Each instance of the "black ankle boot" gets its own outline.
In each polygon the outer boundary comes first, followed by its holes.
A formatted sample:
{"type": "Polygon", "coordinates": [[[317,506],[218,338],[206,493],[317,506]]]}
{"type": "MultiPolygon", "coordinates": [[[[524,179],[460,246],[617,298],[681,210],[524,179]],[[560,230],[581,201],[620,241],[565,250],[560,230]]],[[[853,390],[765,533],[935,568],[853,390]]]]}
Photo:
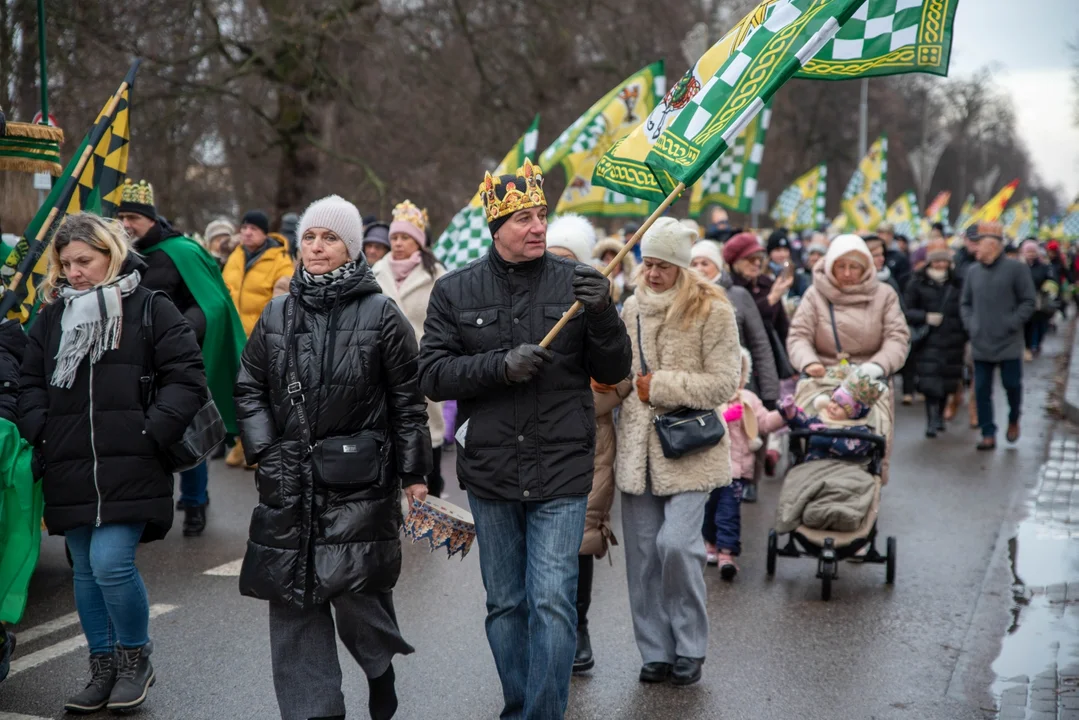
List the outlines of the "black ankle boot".
{"type": "Polygon", "coordinates": [[[369,679],[369,710],[372,720],[390,720],[394,715],[398,707],[398,700],[395,689],[395,675],[392,663],[385,673],[377,678],[369,679]]]}
{"type": "Polygon", "coordinates": [[[577,673],[584,672],[593,668],[595,663],[590,641],[590,637],[587,626],[577,628],[576,643],[576,649],[572,669],[572,673],[577,673]]]}
{"type": "Polygon", "coordinates": [[[934,400],[927,400],[926,404],[927,420],[927,424],[925,434],[927,438],[935,438],[938,433],[942,419],[940,407],[934,400]]]}
{"type": "Polygon", "coordinates": [[[116,681],[108,701],[108,710],[122,712],[136,708],[145,701],[149,688],[157,681],[149,657],[153,646],[149,643],[140,647],[131,647],[117,646],[117,660],[116,681]]]}
{"type": "Polygon", "coordinates": [[[184,508],[185,518],[183,525],[183,535],[186,537],[194,537],[202,534],[206,526],[206,506],[192,506],[184,508]]]}
{"type": "Polygon", "coordinates": [[[88,714],[95,713],[105,708],[109,700],[117,679],[117,663],[115,654],[111,653],[90,655],[90,669],[91,677],[84,689],[67,700],[64,707],[67,712],[77,714],[88,714]]]}

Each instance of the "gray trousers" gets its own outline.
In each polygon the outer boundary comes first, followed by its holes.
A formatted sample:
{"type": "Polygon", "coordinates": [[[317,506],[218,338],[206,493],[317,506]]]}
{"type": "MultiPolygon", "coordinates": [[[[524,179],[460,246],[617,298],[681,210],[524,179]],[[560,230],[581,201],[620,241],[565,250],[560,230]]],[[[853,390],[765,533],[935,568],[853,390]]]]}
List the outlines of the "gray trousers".
{"type": "Polygon", "coordinates": [[[622,493],[623,544],[625,548],[630,605],[636,641],[644,663],[659,662],[674,663],[677,657],[704,658],[707,650],[708,623],[706,609],[706,588],[703,574],[706,558],[701,532],[708,492],[690,492],[661,497],[652,495],[650,483],[642,496],[622,493]]]}
{"type": "MultiPolygon", "coordinates": [[[[306,720],[314,717],[344,715],[346,710],[341,689],[342,674],[338,659],[335,631],[335,620],[329,603],[303,609],[272,602],[269,606],[269,630],[274,684],[282,720],[306,720]]],[[[394,654],[410,654],[415,650],[402,638],[396,620],[391,592],[342,595],[331,600],[336,616],[336,633],[370,680],[386,673],[394,654]]]]}

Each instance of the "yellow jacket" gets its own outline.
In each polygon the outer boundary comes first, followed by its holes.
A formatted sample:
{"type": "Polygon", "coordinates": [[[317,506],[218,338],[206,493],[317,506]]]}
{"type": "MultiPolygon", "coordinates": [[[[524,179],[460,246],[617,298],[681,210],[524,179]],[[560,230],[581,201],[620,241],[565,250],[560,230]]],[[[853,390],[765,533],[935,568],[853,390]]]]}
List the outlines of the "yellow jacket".
{"type": "Polygon", "coordinates": [[[265,306],[272,299],[275,283],[282,278],[291,277],[294,270],[293,263],[289,255],[287,242],[282,236],[271,233],[267,242],[276,241],[277,245],[266,249],[249,268],[245,268],[246,261],[242,245],[234,250],[229,257],[222,272],[223,279],[228,287],[246,333],[250,335],[265,306]]]}

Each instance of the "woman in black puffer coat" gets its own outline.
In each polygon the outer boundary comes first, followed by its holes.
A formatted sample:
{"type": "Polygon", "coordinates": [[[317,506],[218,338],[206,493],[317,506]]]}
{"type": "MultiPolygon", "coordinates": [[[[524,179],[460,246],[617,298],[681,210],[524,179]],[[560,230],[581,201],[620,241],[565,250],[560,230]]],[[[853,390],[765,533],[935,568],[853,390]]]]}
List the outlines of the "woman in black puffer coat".
{"type": "Polygon", "coordinates": [[[287,295],[273,299],[263,312],[244,350],[234,398],[247,462],[258,463],[255,479],[259,494],[240,578],[240,593],[270,602],[270,645],[274,680],[282,719],[345,716],[330,605],[336,610],[336,631],[369,678],[371,717],[390,718],[396,709],[392,656],[413,652],[398,630],[391,594],[401,568],[401,489],[412,499],[424,499],[432,455],[425,400],[418,386],[417,342],[407,318],[382,292],[362,255],[362,221],[356,207],[334,195],[310,205],[298,225],[301,262],[287,295]]]}
{"type": "Polygon", "coordinates": [[[932,438],[945,429],[944,410],[948,395],[961,391],[964,366],[964,352],[967,336],[960,315],[962,280],[955,275],[951,260],[951,254],[945,246],[931,248],[927,255],[928,265],[911,276],[905,294],[905,315],[914,335],[919,326],[928,326],[928,335],[912,349],[909,361],[915,364],[917,390],[925,395],[927,412],[926,436],[932,438]]]}
{"type": "Polygon", "coordinates": [[[141,704],[154,677],[150,661],[148,597],[134,562],[137,543],[163,538],[173,523],[173,475],[162,466],[158,451],[178,441],[208,396],[200,349],[193,331],[165,294],[153,294],[139,284],[147,265],[128,249],[122,225],[85,212],[67,217],[51,244],[49,272],[41,294],[46,303],[31,331],[22,364],[18,427],[43,463],[44,520],[51,534],[63,534],[72,558],[76,604],[90,651],[91,680],[83,691],[70,698],[64,708],[72,712],[131,709],[141,704]],[[152,370],[157,382],[152,402],[144,406],[141,379],[152,370]],[[143,313],[150,302],[152,327],[143,328],[143,313]],[[143,335],[147,330],[154,335],[150,344],[143,335]]]}

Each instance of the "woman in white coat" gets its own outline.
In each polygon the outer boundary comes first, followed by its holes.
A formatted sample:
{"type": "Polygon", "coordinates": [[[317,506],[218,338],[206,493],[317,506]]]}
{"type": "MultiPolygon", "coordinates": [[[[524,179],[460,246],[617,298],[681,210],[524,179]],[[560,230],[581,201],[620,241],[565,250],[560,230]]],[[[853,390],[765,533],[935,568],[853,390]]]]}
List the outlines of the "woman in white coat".
{"type": "Polygon", "coordinates": [[[700,680],[707,647],[706,587],[704,579],[705,549],[700,533],[710,491],[731,482],[729,439],[725,437],[718,444],[673,460],[664,456],[652,417],[683,408],[706,410],[717,408],[737,392],[741,373],[739,338],[734,311],[721,288],[690,269],[694,233],[671,218],[661,218],[644,235],[635,295],[627,300],[622,315],[633,342],[635,390],[624,400],[617,430],[616,486],[622,491],[622,516],[631,612],[637,644],[643,658],[640,681],[689,685],[700,680]]]}
{"type": "MultiPolygon", "coordinates": [[[[384,293],[396,302],[413,327],[418,342],[422,339],[429,300],[436,280],[446,272],[426,245],[427,213],[407,199],[394,208],[390,232],[391,252],[374,265],[373,272],[384,293]]],[[[440,467],[445,426],[441,404],[427,400],[429,426],[433,449],[433,473],[427,478],[428,494],[438,497],[443,493],[444,485],[440,467]]]]}

